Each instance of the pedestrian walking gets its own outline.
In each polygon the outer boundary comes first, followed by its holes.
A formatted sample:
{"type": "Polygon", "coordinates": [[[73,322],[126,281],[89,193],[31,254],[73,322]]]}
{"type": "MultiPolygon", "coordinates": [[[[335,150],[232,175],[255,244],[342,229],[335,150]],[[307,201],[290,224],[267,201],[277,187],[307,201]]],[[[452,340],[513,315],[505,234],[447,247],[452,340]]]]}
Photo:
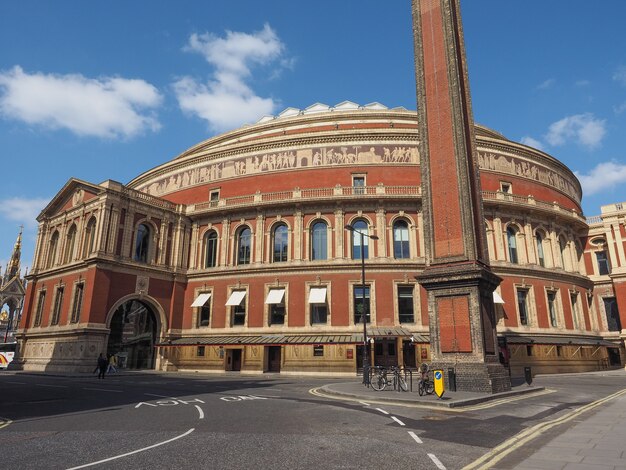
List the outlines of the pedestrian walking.
{"type": "Polygon", "coordinates": [[[117,362],[116,357],[114,354],[109,357],[107,373],[116,373],[117,371],[117,362]]]}
{"type": "Polygon", "coordinates": [[[104,379],[105,374],[107,370],[108,365],[108,361],[107,360],[104,356],[102,352],[100,354],[97,361],[97,366],[99,370],[98,378],[100,379],[104,379]]]}

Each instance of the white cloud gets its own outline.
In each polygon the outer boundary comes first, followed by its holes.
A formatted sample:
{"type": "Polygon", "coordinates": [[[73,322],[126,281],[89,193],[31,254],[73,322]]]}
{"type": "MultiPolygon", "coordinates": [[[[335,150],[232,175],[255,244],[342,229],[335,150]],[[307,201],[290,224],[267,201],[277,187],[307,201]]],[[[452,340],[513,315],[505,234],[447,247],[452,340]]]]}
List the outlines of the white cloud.
{"type": "Polygon", "coordinates": [[[22,224],[27,228],[32,229],[38,225],[36,218],[47,204],[50,202],[50,199],[39,198],[29,199],[15,197],[15,198],[0,200],[0,215],[9,220],[22,224]]]}
{"type": "Polygon", "coordinates": [[[285,46],[267,23],[261,31],[252,34],[228,31],[223,39],[212,34],[192,34],[185,50],[200,53],[215,68],[211,78],[207,83],[201,83],[190,77],[184,77],[176,81],[173,86],[180,107],[183,111],[197,116],[207,121],[211,129],[218,131],[227,130],[257,119],[263,115],[272,113],[278,105],[272,98],[261,98],[245,81],[251,77],[251,68],[256,65],[267,65],[276,64],[276,68],[269,76],[276,77],[281,68],[291,67],[293,63],[283,57],[285,46]]]}
{"type": "Polygon", "coordinates": [[[620,164],[613,161],[600,163],[587,174],[575,173],[582,185],[584,195],[590,195],[613,189],[616,186],[626,183],[626,165],[620,164]]]}
{"type": "Polygon", "coordinates": [[[557,81],[553,78],[550,78],[539,84],[536,88],[540,90],[544,90],[552,87],[556,82],[557,81]]]}
{"type": "Polygon", "coordinates": [[[591,83],[590,81],[585,79],[580,79],[582,80],[578,80],[575,82],[575,86],[580,87],[585,87],[590,85],[591,83]]]}
{"type": "Polygon", "coordinates": [[[619,115],[625,111],[626,111],[626,102],[623,103],[614,107],[614,112],[619,115]]]}
{"type": "Polygon", "coordinates": [[[544,149],[542,142],[533,138],[529,136],[525,136],[521,138],[520,142],[523,144],[534,148],[543,151],[544,149]]]}
{"type": "Polygon", "coordinates": [[[622,85],[626,86],[626,66],[620,66],[615,72],[613,75],[613,80],[620,82],[622,85]]]}
{"type": "Polygon", "coordinates": [[[127,79],[116,77],[104,77],[97,79],[90,79],[79,74],[61,75],[24,72],[21,67],[15,66],[11,70],[0,72],[0,114],[6,117],[53,129],[66,129],[78,135],[105,138],[126,138],[134,136],[146,130],[157,131],[160,127],[159,122],[150,110],[160,105],[163,98],[154,86],[140,79],[127,79]]]}
{"type": "Polygon", "coordinates": [[[568,116],[550,125],[545,138],[551,146],[557,146],[564,145],[569,140],[573,140],[577,143],[590,149],[600,146],[602,140],[606,133],[605,120],[597,119],[590,113],[568,116]]]}

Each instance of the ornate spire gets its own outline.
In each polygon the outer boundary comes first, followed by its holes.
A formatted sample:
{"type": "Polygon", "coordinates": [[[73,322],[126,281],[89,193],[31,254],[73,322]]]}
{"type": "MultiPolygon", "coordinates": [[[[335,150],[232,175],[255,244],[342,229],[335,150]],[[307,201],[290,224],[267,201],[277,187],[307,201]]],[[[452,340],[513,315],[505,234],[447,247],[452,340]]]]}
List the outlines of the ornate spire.
{"type": "Polygon", "coordinates": [[[21,250],[22,238],[23,226],[20,226],[20,231],[14,246],[13,252],[10,260],[8,264],[6,269],[4,283],[8,282],[11,278],[12,279],[20,273],[20,266],[21,250]]]}

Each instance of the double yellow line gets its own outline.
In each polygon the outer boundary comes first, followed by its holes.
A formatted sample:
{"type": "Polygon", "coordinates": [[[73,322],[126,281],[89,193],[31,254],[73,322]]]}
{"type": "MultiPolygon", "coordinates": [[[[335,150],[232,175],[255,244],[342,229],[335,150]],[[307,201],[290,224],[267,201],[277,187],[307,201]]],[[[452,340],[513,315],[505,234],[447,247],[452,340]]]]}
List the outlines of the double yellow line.
{"type": "Polygon", "coordinates": [[[12,423],[12,421],[8,419],[0,418],[0,429],[1,429],[7,426],[12,423]]]}
{"type": "Polygon", "coordinates": [[[601,399],[579,408],[559,418],[533,426],[519,433],[493,449],[482,457],[470,464],[464,467],[463,470],[480,470],[492,468],[494,464],[498,462],[517,449],[526,444],[548,430],[569,421],[582,414],[609,401],[626,394],[626,388],[620,391],[601,399]]]}

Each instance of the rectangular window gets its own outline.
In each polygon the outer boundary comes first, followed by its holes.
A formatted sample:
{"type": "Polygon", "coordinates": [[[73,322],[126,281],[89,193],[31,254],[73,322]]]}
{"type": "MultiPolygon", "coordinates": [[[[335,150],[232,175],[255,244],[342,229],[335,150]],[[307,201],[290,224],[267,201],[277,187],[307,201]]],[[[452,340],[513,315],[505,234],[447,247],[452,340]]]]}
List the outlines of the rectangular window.
{"type": "Polygon", "coordinates": [[[529,324],[528,311],[527,299],[528,295],[528,290],[524,289],[517,289],[517,298],[520,324],[526,326],[529,324]]]}
{"type": "Polygon", "coordinates": [[[621,323],[618,310],[617,302],[615,297],[605,297],[601,300],[603,300],[605,311],[608,331],[621,331],[621,323]]]}
{"type": "Polygon", "coordinates": [[[276,289],[270,289],[266,299],[265,303],[269,305],[269,325],[283,325],[285,322],[286,307],[285,309],[285,288],[280,288],[276,289]]]}
{"type": "Polygon", "coordinates": [[[550,319],[550,323],[552,327],[557,327],[558,325],[556,306],[556,291],[547,291],[548,308],[550,319]]]}
{"type": "Polygon", "coordinates": [[[308,302],[309,303],[311,324],[326,324],[328,315],[327,298],[327,287],[310,287],[308,302]]]}
{"type": "Polygon", "coordinates": [[[389,342],[387,343],[388,349],[388,356],[392,357],[396,355],[396,346],[395,342],[389,342]]]}
{"type": "Polygon", "coordinates": [[[509,182],[500,181],[500,191],[505,194],[504,195],[504,199],[507,200],[511,200],[512,198],[512,184],[509,182]]]}
{"type": "Polygon", "coordinates": [[[210,325],[210,317],[211,309],[210,300],[212,293],[208,292],[203,292],[198,295],[194,301],[191,306],[198,309],[197,322],[198,327],[206,327],[210,325]]]}
{"type": "Polygon", "coordinates": [[[533,346],[531,345],[527,345],[526,348],[527,352],[527,356],[533,356],[534,351],[533,350],[533,346]]]}
{"type": "Polygon", "coordinates": [[[220,191],[218,190],[211,190],[209,196],[210,207],[217,207],[219,200],[220,195],[220,191]]]}
{"type": "Polygon", "coordinates": [[[353,176],[353,182],[354,194],[364,194],[365,192],[365,177],[363,176],[353,176]]]}
{"type": "Polygon", "coordinates": [[[39,295],[37,307],[36,314],[33,327],[34,326],[40,326],[41,324],[44,306],[46,294],[46,291],[41,290],[39,295]]]}
{"type": "Polygon", "coordinates": [[[237,291],[233,291],[230,296],[225,306],[229,306],[232,308],[231,313],[231,326],[241,326],[245,325],[246,309],[246,305],[244,300],[246,295],[246,291],[241,290],[237,291]]]}
{"type": "Polygon", "coordinates": [[[578,297],[578,292],[574,293],[570,293],[570,296],[572,308],[572,317],[574,329],[581,329],[580,314],[579,310],[578,297]]]}
{"type": "Polygon", "coordinates": [[[354,324],[363,323],[362,316],[365,311],[365,320],[368,324],[370,321],[370,287],[366,285],[364,289],[362,286],[354,286],[353,291],[354,319],[354,324]]]}
{"type": "Polygon", "coordinates": [[[78,323],[80,319],[80,314],[82,309],[82,305],[84,288],[84,284],[80,283],[81,284],[76,284],[74,293],[74,297],[72,306],[71,319],[71,323],[78,323]]]}
{"type": "Polygon", "coordinates": [[[205,346],[198,346],[197,349],[197,355],[198,357],[202,357],[205,356],[205,346]]]}
{"type": "Polygon", "coordinates": [[[610,266],[606,251],[595,251],[598,268],[598,275],[606,275],[610,274],[610,266]]]}
{"type": "Polygon", "coordinates": [[[556,353],[558,357],[561,357],[563,354],[563,350],[562,346],[558,345],[556,347],[556,353]]]}
{"type": "Polygon", "coordinates": [[[397,290],[398,298],[398,303],[399,323],[415,323],[414,313],[413,290],[414,292],[413,286],[398,286],[397,290]]]}
{"type": "Polygon", "coordinates": [[[51,325],[57,325],[59,322],[60,315],[63,299],[64,287],[58,286],[56,292],[55,299],[52,318],[51,325]]]}
{"type": "Polygon", "coordinates": [[[324,346],[322,345],[314,345],[313,350],[313,355],[316,357],[323,357],[324,355],[324,346]]]}

